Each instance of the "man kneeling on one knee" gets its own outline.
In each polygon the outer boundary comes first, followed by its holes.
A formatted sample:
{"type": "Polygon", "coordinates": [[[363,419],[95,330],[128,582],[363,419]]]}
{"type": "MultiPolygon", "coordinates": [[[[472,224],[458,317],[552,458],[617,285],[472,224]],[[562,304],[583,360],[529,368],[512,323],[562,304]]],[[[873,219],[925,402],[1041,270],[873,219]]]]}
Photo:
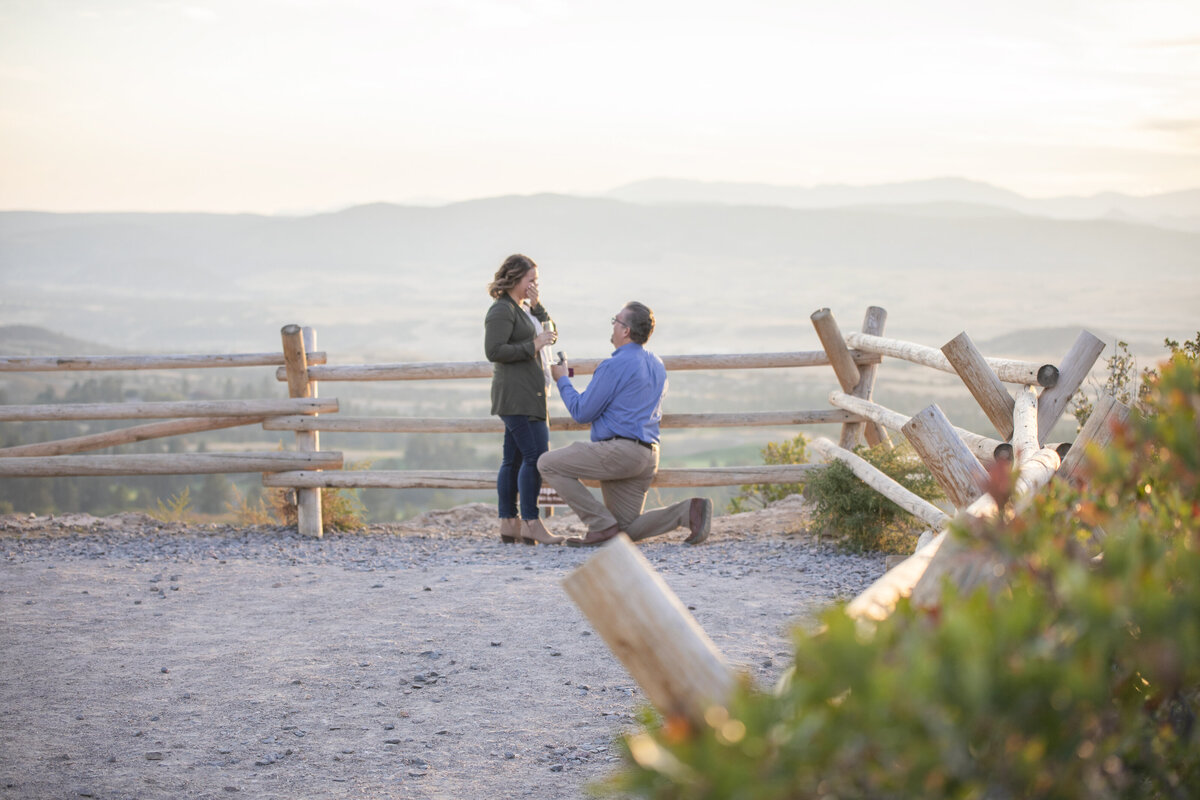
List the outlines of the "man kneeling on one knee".
{"type": "Polygon", "coordinates": [[[644,347],[655,327],[654,315],[648,307],[637,301],[628,303],[612,319],[612,356],[599,365],[584,392],[578,392],[570,382],[566,360],[550,367],[560,395],[573,420],[591,425],[591,440],[548,451],[538,459],[538,468],[545,482],[554,488],[587,527],[587,535],[566,540],[569,546],[596,546],[625,531],[634,542],[686,526],[691,532],[685,541],[694,545],[706,540],[711,526],[712,500],[695,498],[643,513],[646,494],[657,472],[659,460],[658,443],[662,401],[668,385],[663,361],[644,347]],[[580,482],[584,479],[600,481],[603,504],[580,482]]]}

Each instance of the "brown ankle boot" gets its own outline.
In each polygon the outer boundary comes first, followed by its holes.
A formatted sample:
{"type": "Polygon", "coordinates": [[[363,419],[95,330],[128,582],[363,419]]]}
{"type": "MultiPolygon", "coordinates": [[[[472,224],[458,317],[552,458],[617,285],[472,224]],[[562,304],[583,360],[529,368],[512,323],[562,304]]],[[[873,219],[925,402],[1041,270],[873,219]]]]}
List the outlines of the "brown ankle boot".
{"type": "Polygon", "coordinates": [[[527,544],[540,543],[545,545],[556,544],[560,544],[564,539],[564,537],[553,535],[546,528],[540,519],[522,520],[521,533],[527,544]]]}
{"type": "Polygon", "coordinates": [[[502,543],[508,544],[517,543],[521,541],[520,529],[521,527],[519,518],[500,518],[500,536],[502,543]]]}

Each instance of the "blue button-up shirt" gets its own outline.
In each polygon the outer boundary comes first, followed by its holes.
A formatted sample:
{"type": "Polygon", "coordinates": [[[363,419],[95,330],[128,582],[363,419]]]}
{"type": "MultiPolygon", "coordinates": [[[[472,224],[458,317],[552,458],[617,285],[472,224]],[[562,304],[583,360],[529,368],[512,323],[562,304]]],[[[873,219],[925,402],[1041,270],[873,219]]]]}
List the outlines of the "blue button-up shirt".
{"type": "Polygon", "coordinates": [[[598,366],[585,390],[580,394],[566,375],[558,379],[557,386],[567,410],[576,422],[591,424],[591,441],[597,441],[617,436],[658,443],[662,401],[667,389],[666,371],[661,359],[638,344],[631,342],[622,346],[598,366]]]}

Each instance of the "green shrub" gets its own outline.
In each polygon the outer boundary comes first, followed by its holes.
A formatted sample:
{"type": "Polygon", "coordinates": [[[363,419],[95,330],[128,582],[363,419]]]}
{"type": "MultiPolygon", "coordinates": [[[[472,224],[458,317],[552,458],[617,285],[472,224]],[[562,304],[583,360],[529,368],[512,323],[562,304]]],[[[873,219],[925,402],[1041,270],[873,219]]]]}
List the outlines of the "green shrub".
{"type": "MultiPolygon", "coordinates": [[[[1103,386],[1094,386],[1090,392],[1082,390],[1075,395],[1070,409],[1077,422],[1077,430],[1081,430],[1091,413],[1100,394],[1108,394],[1126,406],[1135,406],[1145,411],[1145,402],[1158,376],[1156,368],[1146,367],[1138,374],[1136,361],[1130,352],[1126,342],[1117,340],[1115,351],[1105,362],[1107,373],[1103,386]]],[[[1181,344],[1169,338],[1164,338],[1164,345],[1173,357],[1180,356],[1193,362],[1200,358],[1200,331],[1194,338],[1181,344]]]]}
{"type": "Polygon", "coordinates": [[[938,608],[922,612],[903,600],[891,617],[866,630],[838,609],[828,610],[819,636],[797,635],[792,678],[773,695],[743,685],[724,708],[712,708],[696,729],[674,719],[657,728],[647,712],[648,731],[626,739],[626,768],[607,789],[629,795],[654,798],[1042,798],[1191,798],[1200,784],[1200,476],[1200,367],[1180,354],[1159,376],[1147,401],[1148,413],[1121,429],[1110,448],[1088,452],[1088,474],[1082,489],[1054,481],[1025,512],[1008,522],[994,521],[953,532],[1002,566],[1003,587],[959,596],[947,589],[938,608]]]}
{"type": "MultiPolygon", "coordinates": [[[[928,527],[863,482],[843,462],[835,461],[809,476],[806,493],[814,508],[814,526],[825,535],[832,536],[839,546],[854,552],[872,551],[912,552],[912,536],[928,527]]],[[[858,448],[854,452],[910,491],[927,500],[933,501],[943,496],[934,478],[908,444],[904,443],[889,449],[884,446],[858,448]]]]}
{"type": "MultiPolygon", "coordinates": [[[[728,508],[731,513],[740,513],[760,508],[794,494],[799,494],[804,491],[805,483],[793,483],[791,484],[769,484],[741,485],[739,494],[730,500],[728,508]]],[[[808,464],[807,439],[803,434],[799,434],[792,439],[779,443],[769,443],[760,451],[765,465],[808,464]]]]}
{"type": "Polygon", "coordinates": [[[1169,338],[1164,338],[1164,346],[1170,351],[1172,358],[1181,355],[1188,360],[1194,362],[1200,360],[1200,331],[1198,331],[1192,340],[1185,341],[1182,345],[1177,341],[1169,338]]]}

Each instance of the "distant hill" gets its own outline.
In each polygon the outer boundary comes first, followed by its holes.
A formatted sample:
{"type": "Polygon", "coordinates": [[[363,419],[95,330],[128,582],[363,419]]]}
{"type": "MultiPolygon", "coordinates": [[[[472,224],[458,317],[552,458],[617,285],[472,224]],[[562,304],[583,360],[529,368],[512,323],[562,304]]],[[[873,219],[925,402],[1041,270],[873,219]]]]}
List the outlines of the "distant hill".
{"type": "Polygon", "coordinates": [[[1029,215],[1063,219],[1090,219],[1119,218],[1176,229],[1200,231],[1200,188],[1140,197],[1111,192],[1082,197],[1031,198],[985,183],[958,178],[948,178],[862,186],[824,185],[810,187],[744,183],[710,182],[657,178],[628,184],[609,191],[605,196],[630,202],[650,204],[703,204],[780,206],[794,208],[841,208],[857,206],[898,206],[924,204],[963,204],[992,207],[1029,215]]]}
{"type": "Polygon", "coordinates": [[[895,272],[910,264],[972,271],[1044,265],[1065,269],[1084,263],[1100,269],[1137,263],[1137,254],[1158,270],[1194,272],[1200,252],[1200,236],[1112,219],[1073,221],[1036,218],[962,202],[818,209],[753,206],[691,205],[648,206],[608,199],[538,195],[489,198],[436,208],[375,204],[315,216],[282,218],[250,215],[132,214],[38,214],[0,211],[0,262],[5,280],[71,279],[89,283],[119,278],[217,291],[213,277],[241,281],[272,270],[364,270],[385,275],[399,266],[427,265],[432,269],[462,262],[487,267],[504,253],[528,250],[545,258],[632,263],[688,255],[710,260],[769,258],[819,267],[859,265],[895,272]]]}
{"type": "Polygon", "coordinates": [[[738,182],[711,182],[665,178],[653,178],[639,181],[610,190],[606,196],[631,202],[650,203],[712,203],[726,205],[774,205],[796,208],[835,208],[859,205],[888,205],[947,202],[997,206],[1001,207],[1024,199],[1018,194],[980,182],[957,178],[949,178],[860,186],[829,184],[810,187],[738,182]]]}
{"type": "Polygon", "coordinates": [[[1036,217],[974,201],[998,195],[982,186],[973,200],[906,202],[819,210],[757,205],[680,204],[648,205],[611,199],[547,195],[497,197],[433,208],[375,204],[303,217],[197,214],[84,214],[0,213],[0,290],[6,323],[36,326],[141,352],[258,352],[278,346],[278,329],[289,322],[319,327],[321,349],[472,360],[481,358],[481,319],[489,301],[484,288],[504,255],[524,251],[540,262],[547,301],[574,356],[603,355],[609,316],[630,298],[649,302],[663,321],[654,339],[663,352],[738,352],[815,347],[808,315],[819,306],[833,307],[844,325],[855,325],[867,304],[883,305],[891,314],[887,330],[920,341],[943,342],[964,328],[976,338],[1075,319],[1129,338],[1191,337],[1200,260],[1200,234],[1111,219],[1065,220],[1036,217]]]}
{"type": "MultiPolygon", "coordinates": [[[[1023,328],[975,342],[976,346],[986,355],[1002,357],[1035,359],[1050,358],[1052,363],[1057,363],[1057,359],[1067,352],[1082,330],[1086,328],[1093,334],[1110,345],[1116,338],[1103,331],[1090,326],[1074,325],[1069,326],[1042,328],[1023,328]]],[[[1106,347],[1105,355],[1109,354],[1106,347]]]]}
{"type": "MultiPolygon", "coordinates": [[[[945,201],[919,202],[884,205],[865,204],[851,206],[852,210],[870,213],[932,217],[946,219],[1014,217],[1025,216],[1020,212],[992,205],[976,203],[945,201]]],[[[1123,220],[1136,224],[1142,224],[1135,220],[1123,220]]]]}
{"type": "MultiPolygon", "coordinates": [[[[1124,341],[1132,353],[1146,357],[1165,359],[1169,354],[1161,338],[1156,341],[1142,338],[1133,339],[1127,335],[1118,335],[1093,326],[1075,325],[1059,327],[1021,329],[975,342],[976,346],[986,355],[1017,358],[1031,358],[1048,357],[1057,359],[1067,352],[1081,331],[1085,329],[1105,342],[1107,346],[1100,360],[1112,356],[1118,341],[1124,341]]],[[[1200,329],[1200,319],[1196,326],[1200,329]]]]}
{"type": "Polygon", "coordinates": [[[90,355],[108,355],[122,352],[111,347],[86,341],[57,333],[42,327],[26,325],[0,325],[0,354],[8,356],[90,355]]]}

